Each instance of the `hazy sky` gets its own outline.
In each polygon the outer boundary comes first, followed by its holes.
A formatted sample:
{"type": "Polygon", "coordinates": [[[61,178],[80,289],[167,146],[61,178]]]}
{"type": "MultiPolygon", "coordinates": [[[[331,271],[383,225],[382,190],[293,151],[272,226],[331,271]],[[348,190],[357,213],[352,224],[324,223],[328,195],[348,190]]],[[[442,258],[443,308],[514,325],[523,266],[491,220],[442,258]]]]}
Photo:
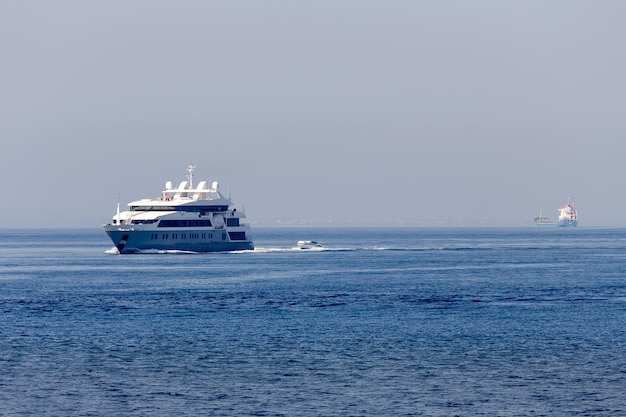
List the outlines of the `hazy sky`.
{"type": "Polygon", "coordinates": [[[556,218],[557,207],[571,197],[578,208],[581,226],[624,226],[626,163],[626,1],[527,0],[337,1],[158,1],[34,1],[0,1],[0,111],[2,196],[0,200],[0,227],[98,227],[114,215],[118,192],[123,202],[159,195],[166,181],[183,181],[188,163],[196,164],[196,180],[217,180],[238,206],[244,205],[252,225],[274,219],[317,219],[447,221],[453,224],[530,225],[539,211],[556,218]]]}

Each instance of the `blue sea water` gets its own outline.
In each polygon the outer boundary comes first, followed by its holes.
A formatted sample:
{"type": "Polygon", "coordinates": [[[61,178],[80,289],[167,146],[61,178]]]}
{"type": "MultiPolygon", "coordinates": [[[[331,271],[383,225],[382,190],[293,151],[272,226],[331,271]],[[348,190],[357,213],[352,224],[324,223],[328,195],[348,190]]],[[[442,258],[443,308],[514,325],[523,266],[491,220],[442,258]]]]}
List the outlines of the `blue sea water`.
{"type": "Polygon", "coordinates": [[[562,229],[508,228],[350,228],[254,229],[255,251],[205,254],[159,253],[114,256],[106,251],[113,246],[102,230],[0,230],[0,416],[197,416],[201,415],[312,416],[524,416],[618,416],[626,413],[626,230],[581,228],[562,229]],[[295,250],[296,240],[317,240],[325,246],[323,250],[295,250]]]}

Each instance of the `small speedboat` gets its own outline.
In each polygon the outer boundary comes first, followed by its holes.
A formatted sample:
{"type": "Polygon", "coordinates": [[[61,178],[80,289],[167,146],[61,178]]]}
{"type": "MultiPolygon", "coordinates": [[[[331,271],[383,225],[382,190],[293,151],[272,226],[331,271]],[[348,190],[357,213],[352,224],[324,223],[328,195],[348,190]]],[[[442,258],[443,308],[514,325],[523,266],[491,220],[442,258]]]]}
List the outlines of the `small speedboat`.
{"type": "Polygon", "coordinates": [[[315,241],[307,240],[302,240],[297,242],[297,248],[302,249],[307,249],[322,248],[323,246],[319,243],[315,241]]]}

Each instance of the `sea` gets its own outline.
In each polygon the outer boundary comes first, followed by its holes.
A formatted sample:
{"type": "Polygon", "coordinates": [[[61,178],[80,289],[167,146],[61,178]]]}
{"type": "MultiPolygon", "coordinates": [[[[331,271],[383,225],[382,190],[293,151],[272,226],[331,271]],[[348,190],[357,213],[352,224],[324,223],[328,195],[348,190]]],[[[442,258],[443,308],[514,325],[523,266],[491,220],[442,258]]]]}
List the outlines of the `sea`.
{"type": "Polygon", "coordinates": [[[443,228],[253,228],[255,250],[230,253],[151,252],[129,255],[113,254],[107,237],[101,229],[0,229],[0,416],[626,416],[626,229],[580,227],[574,228],[443,228]],[[312,250],[295,249],[297,240],[316,240],[325,247],[312,250]]]}

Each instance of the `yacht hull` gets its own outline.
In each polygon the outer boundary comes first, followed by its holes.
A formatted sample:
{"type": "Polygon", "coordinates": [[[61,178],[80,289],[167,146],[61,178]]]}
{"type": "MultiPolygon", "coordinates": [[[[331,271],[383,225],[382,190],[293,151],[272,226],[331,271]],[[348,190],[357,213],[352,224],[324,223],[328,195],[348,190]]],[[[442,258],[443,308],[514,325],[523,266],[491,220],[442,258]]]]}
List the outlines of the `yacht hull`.
{"type": "Polygon", "coordinates": [[[120,254],[130,254],[149,250],[168,251],[213,252],[222,252],[248,250],[254,250],[253,242],[249,239],[241,240],[241,232],[231,232],[224,230],[204,230],[200,229],[194,230],[159,232],[152,230],[142,230],[114,225],[105,225],[104,229],[120,254]],[[230,236],[234,236],[239,240],[232,240],[230,236]]]}

